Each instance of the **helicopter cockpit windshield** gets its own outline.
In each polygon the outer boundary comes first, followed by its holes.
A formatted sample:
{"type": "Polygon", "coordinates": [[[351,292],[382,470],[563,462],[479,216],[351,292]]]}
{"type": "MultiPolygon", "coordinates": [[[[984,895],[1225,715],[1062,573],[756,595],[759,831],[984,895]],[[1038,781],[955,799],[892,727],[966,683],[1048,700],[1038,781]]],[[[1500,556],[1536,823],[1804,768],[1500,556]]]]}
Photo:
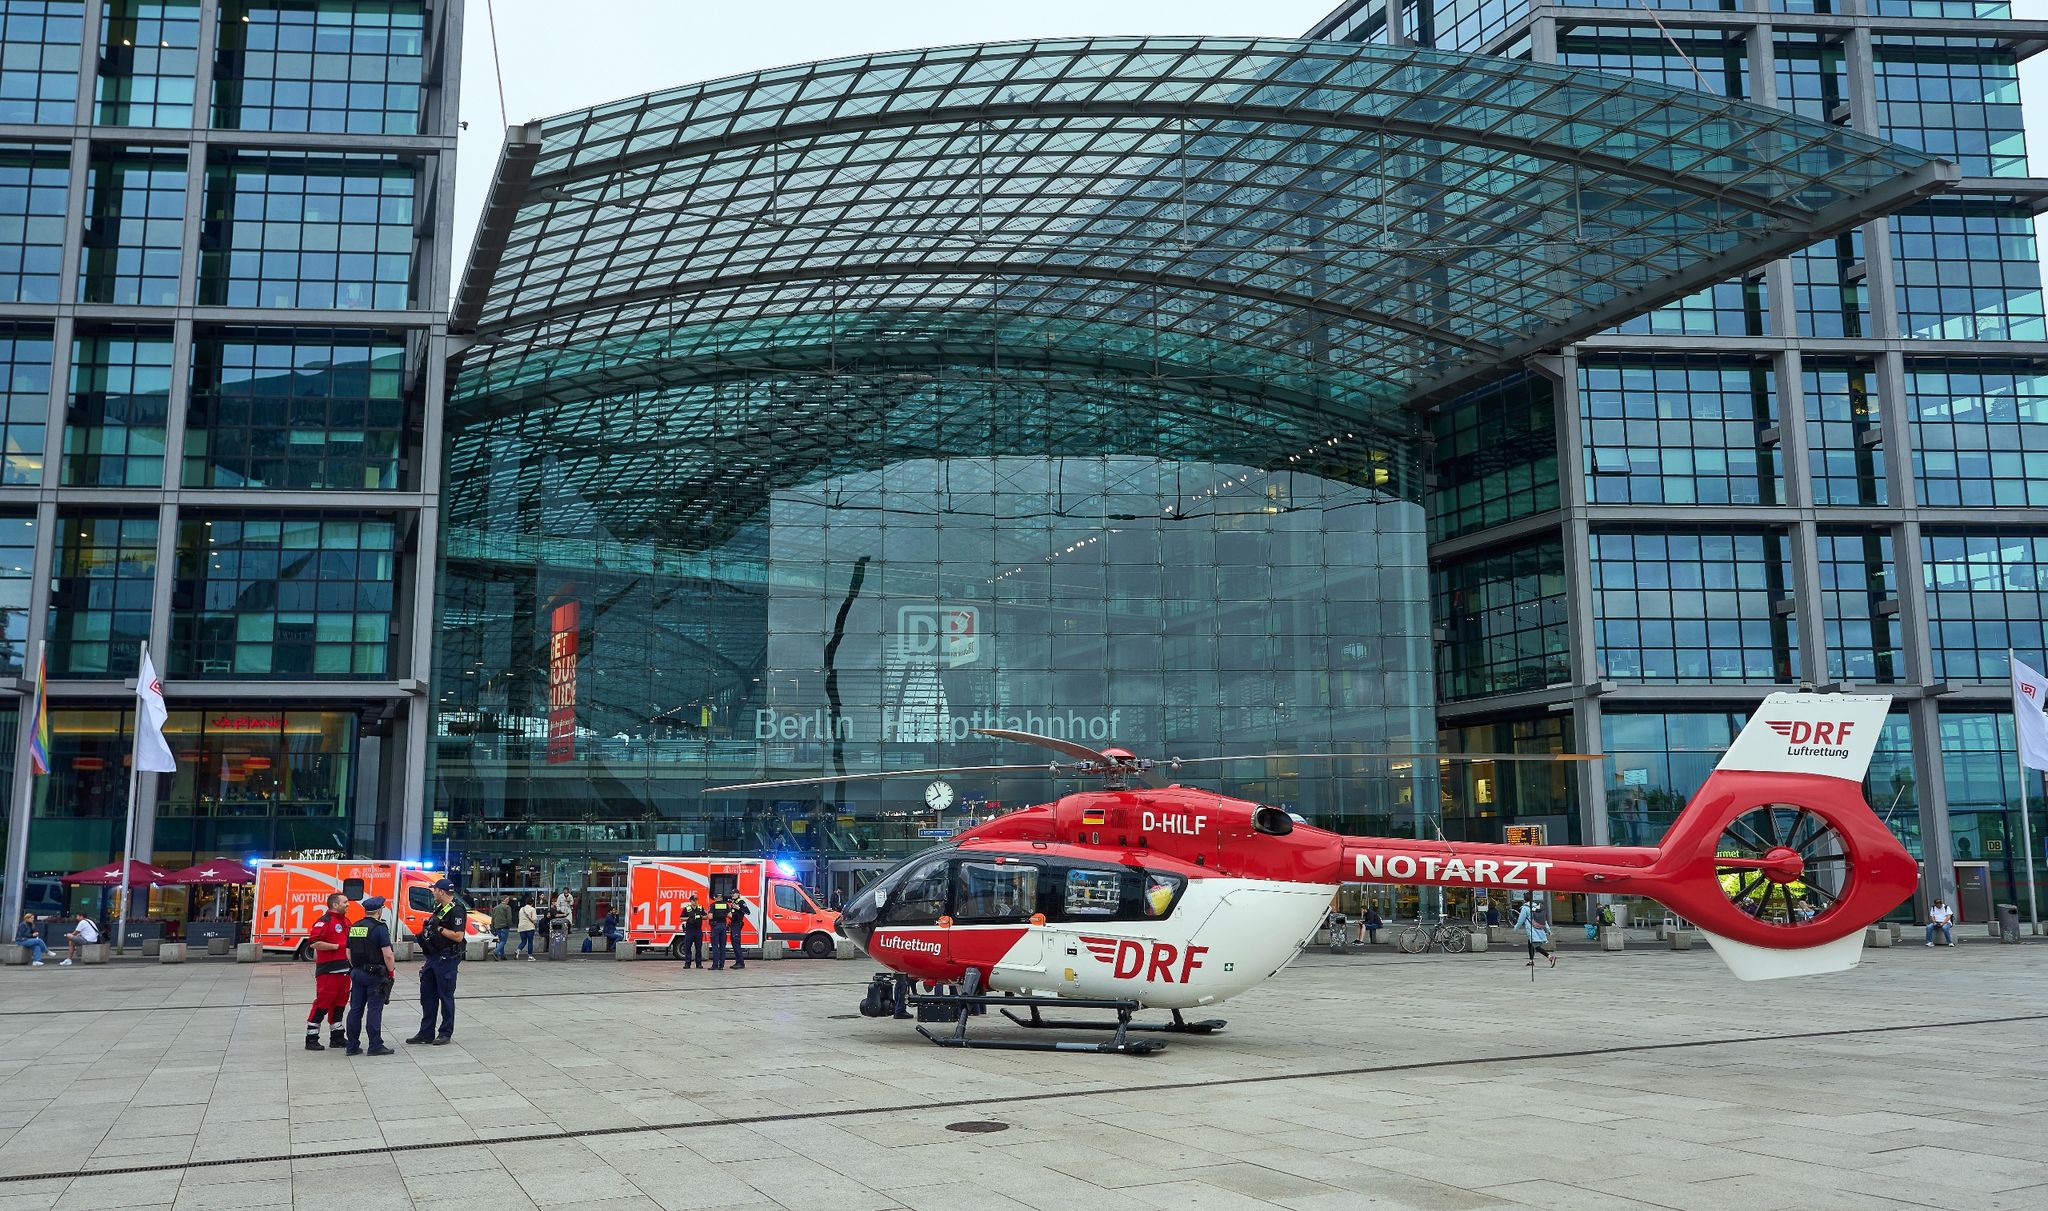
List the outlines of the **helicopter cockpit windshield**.
{"type": "Polygon", "coordinates": [[[1171,913],[1187,887],[1187,879],[1177,874],[1073,857],[1014,858],[948,850],[913,858],[866,887],[846,908],[840,927],[864,947],[875,928],[935,926],[943,920],[959,926],[1161,919],[1171,913]]]}

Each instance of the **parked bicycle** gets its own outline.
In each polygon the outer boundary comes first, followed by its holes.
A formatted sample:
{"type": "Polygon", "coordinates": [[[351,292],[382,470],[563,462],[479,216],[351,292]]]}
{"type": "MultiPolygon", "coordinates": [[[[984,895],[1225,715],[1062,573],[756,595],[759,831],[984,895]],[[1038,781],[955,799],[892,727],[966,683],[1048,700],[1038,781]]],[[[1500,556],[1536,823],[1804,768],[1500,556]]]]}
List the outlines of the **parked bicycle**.
{"type": "Polygon", "coordinates": [[[1398,948],[1405,954],[1420,954],[1432,949],[1439,949],[1446,953],[1463,953],[1470,945],[1470,929],[1463,924],[1444,918],[1432,923],[1419,921],[1402,931],[1397,940],[1398,948]]]}

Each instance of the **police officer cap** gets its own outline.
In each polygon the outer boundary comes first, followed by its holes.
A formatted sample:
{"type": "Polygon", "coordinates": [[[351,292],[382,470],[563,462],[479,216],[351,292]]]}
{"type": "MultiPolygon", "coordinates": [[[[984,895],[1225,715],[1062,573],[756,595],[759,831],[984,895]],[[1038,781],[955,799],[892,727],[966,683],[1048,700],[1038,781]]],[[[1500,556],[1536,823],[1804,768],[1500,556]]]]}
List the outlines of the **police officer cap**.
{"type": "Polygon", "coordinates": [[[386,898],[379,896],[372,896],[361,901],[361,907],[367,913],[375,913],[381,911],[386,905],[386,898]]]}
{"type": "Polygon", "coordinates": [[[442,878],[435,881],[432,885],[433,889],[452,892],[454,888],[452,881],[446,878],[442,878]]]}

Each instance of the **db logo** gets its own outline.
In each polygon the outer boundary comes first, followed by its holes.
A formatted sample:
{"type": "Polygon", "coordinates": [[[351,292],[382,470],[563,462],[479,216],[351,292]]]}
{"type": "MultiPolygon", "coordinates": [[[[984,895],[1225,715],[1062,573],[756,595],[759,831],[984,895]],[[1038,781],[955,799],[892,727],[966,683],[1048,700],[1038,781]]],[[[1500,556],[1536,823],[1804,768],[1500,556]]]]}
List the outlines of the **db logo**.
{"type": "Polygon", "coordinates": [[[978,607],[944,607],[933,605],[907,605],[899,608],[897,640],[900,658],[909,661],[929,661],[947,669],[978,662],[981,622],[978,607]]]}
{"type": "Polygon", "coordinates": [[[1150,982],[1187,984],[1192,973],[1204,965],[1200,957],[1209,952],[1209,947],[1191,945],[1183,948],[1167,943],[1083,936],[1082,941],[1097,959],[1112,966],[1114,977],[1120,979],[1140,978],[1150,982]]]}
{"type": "Polygon", "coordinates": [[[2038,694],[2038,687],[2031,683],[2022,682],[2019,686],[2020,692],[2030,699],[2036,698],[2038,694]]]}
{"type": "Polygon", "coordinates": [[[1849,721],[1836,722],[1799,720],[1795,721],[1769,721],[1768,726],[1792,744],[1847,744],[1854,723],[1849,721]]]}

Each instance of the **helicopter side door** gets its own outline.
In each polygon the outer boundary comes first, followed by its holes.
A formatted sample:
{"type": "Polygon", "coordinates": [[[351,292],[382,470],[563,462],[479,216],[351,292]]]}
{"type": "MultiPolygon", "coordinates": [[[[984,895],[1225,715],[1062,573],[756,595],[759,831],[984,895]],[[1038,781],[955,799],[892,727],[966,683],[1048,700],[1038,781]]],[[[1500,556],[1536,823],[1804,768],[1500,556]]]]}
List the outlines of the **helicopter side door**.
{"type": "Polygon", "coordinates": [[[985,969],[994,980],[1007,976],[1028,977],[1043,972],[1043,929],[1031,920],[1038,909],[1044,872],[1037,863],[1004,858],[962,857],[954,859],[952,898],[954,924],[947,939],[955,960],[985,969]]]}

